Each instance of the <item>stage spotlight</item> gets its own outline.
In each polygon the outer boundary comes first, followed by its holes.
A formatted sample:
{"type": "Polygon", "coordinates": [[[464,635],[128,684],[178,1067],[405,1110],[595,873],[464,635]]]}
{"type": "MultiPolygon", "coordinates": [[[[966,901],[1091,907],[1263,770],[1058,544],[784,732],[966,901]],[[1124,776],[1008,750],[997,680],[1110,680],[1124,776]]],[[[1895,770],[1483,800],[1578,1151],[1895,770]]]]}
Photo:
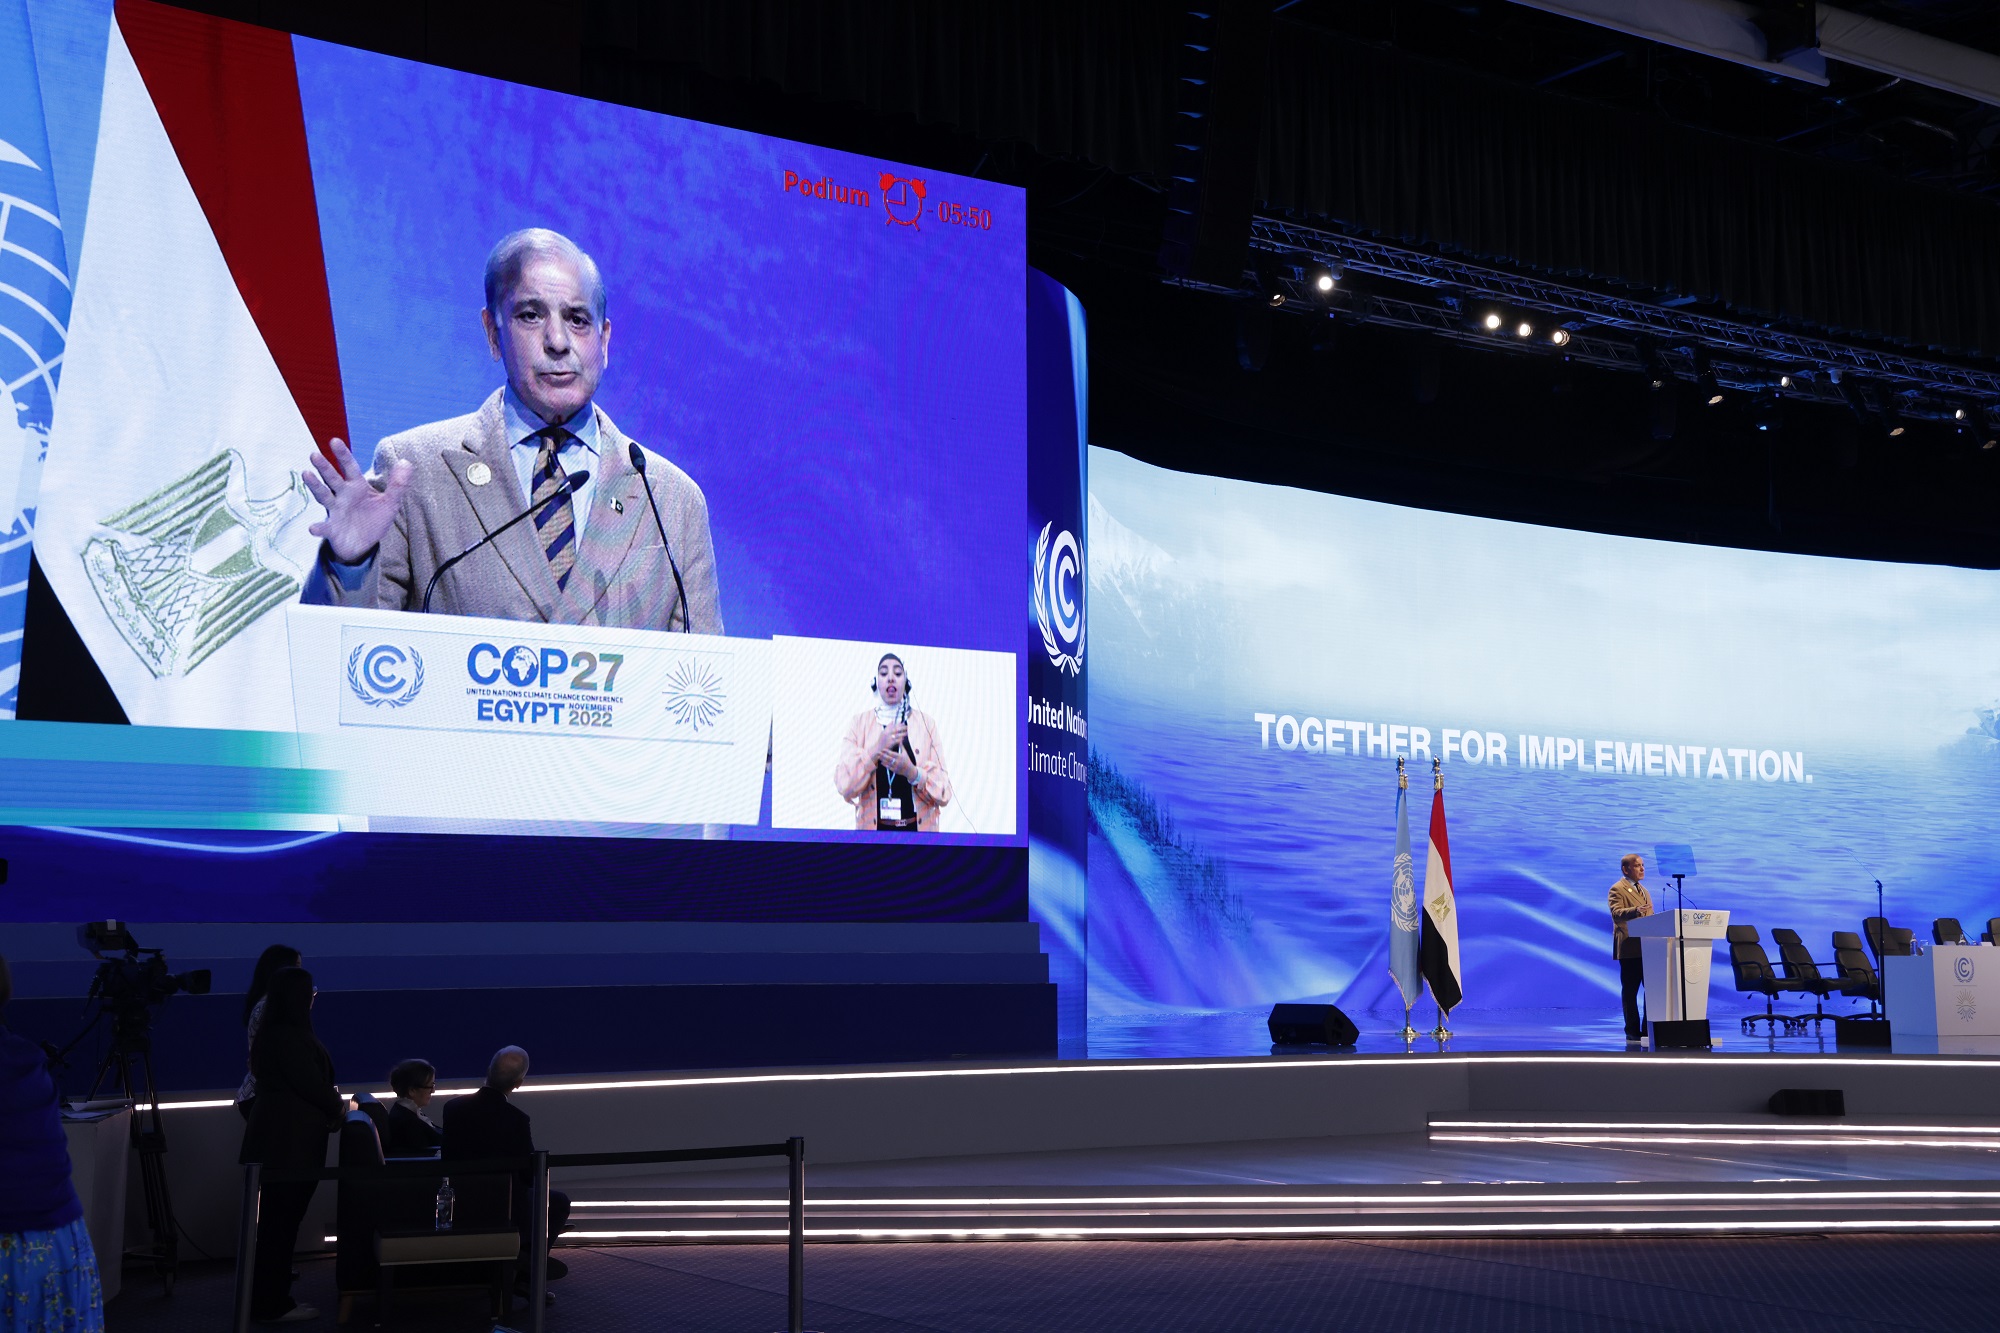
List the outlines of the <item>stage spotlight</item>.
{"type": "Polygon", "coordinates": [[[1887,435],[1892,438],[1902,437],[1906,432],[1907,426],[1901,418],[1899,396],[1895,391],[1883,387],[1880,394],[1881,409],[1880,413],[1887,435]]]}
{"type": "Polygon", "coordinates": [[[1308,286],[1322,295],[1333,293],[1336,283],[1336,276],[1330,267],[1321,264],[1310,267],[1307,271],[1308,286]]]}
{"type": "Polygon", "coordinates": [[[1789,390],[1795,387],[1795,379],[1790,373],[1780,375],[1778,383],[1781,390],[1789,390]]]}
{"type": "Polygon", "coordinates": [[[1281,291],[1271,291],[1266,298],[1267,305],[1273,310],[1281,308],[1287,303],[1287,296],[1281,291]]]}
{"type": "Polygon", "coordinates": [[[1954,410],[1953,417],[1955,421],[1963,423],[1969,420],[1971,414],[1967,408],[1960,406],[1954,410]]]}
{"type": "Polygon", "coordinates": [[[1488,312],[1482,321],[1484,328],[1490,331],[1497,331],[1502,325],[1502,317],[1496,312],[1488,312]]]}
{"type": "Polygon", "coordinates": [[[1517,336],[1525,339],[1531,336],[1534,332],[1532,324],[1524,319],[1517,325],[1516,330],[1517,336]]]}
{"type": "Polygon", "coordinates": [[[1568,329],[1559,326],[1550,333],[1551,342],[1558,347],[1565,347],[1571,342],[1571,335],[1568,329]]]}

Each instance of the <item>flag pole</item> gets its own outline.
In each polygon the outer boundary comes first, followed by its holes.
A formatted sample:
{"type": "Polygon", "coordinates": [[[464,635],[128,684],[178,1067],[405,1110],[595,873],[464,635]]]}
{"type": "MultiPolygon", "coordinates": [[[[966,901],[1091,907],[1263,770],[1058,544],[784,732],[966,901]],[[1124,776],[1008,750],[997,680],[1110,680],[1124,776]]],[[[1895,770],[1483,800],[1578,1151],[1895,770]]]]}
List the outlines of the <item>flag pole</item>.
{"type": "MultiPolygon", "coordinates": [[[[1441,1043],[1450,1039],[1452,1033],[1446,1025],[1447,1010],[1439,1002],[1437,1024],[1429,1035],[1441,1043]]],[[[1434,793],[1441,793],[1443,786],[1441,766],[1441,758],[1433,756],[1434,793]]],[[[1435,989],[1432,996],[1436,999],[1435,989]]]]}
{"type": "MultiPolygon", "coordinates": [[[[1400,1034],[1407,1047],[1419,1034],[1412,1024],[1412,1002],[1410,998],[1402,995],[1400,982],[1398,988],[1399,995],[1404,999],[1404,1019],[1400,1034]]],[[[1408,793],[1408,779],[1406,769],[1406,755],[1397,755],[1397,772],[1399,793],[1408,793]]],[[[1421,994],[1421,981],[1417,986],[1421,994]]]]}

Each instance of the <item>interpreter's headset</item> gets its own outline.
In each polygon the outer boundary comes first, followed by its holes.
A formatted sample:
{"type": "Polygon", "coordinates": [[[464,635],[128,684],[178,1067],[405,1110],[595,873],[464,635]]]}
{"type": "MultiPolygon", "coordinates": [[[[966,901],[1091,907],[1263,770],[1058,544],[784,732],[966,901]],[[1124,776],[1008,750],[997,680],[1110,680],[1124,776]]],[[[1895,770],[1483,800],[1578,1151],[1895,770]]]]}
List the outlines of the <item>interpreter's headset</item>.
{"type": "MultiPolygon", "coordinates": [[[[870,692],[879,694],[879,671],[881,663],[892,660],[896,661],[900,667],[905,665],[900,657],[894,654],[885,654],[878,662],[878,675],[870,678],[870,692]]],[[[905,677],[903,685],[903,701],[907,702],[910,698],[912,693],[912,682],[905,666],[905,677]]]]}

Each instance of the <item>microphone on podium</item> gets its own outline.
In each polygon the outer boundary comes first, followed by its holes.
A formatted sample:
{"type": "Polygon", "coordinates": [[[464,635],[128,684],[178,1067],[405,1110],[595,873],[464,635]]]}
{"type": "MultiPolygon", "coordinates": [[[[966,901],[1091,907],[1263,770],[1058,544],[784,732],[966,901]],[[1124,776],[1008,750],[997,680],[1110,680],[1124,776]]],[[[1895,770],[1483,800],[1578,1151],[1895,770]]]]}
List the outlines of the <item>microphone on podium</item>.
{"type": "Polygon", "coordinates": [[[576,492],[590,479],[589,471],[577,471],[566,475],[563,488],[549,498],[533,504],[519,514],[495,528],[438,567],[427,584],[421,608],[424,613],[428,612],[435,588],[444,573],[481,548],[491,543],[502,534],[547,506],[576,492]]]}
{"type": "MultiPolygon", "coordinates": [[[[646,477],[645,453],[639,444],[631,442],[628,451],[630,461],[634,469],[639,475],[649,503],[677,588],[678,603],[683,615],[683,632],[691,632],[691,622],[681,574],[673,557],[653,492],[646,477]]],[[[672,612],[670,607],[668,621],[670,625],[672,612]]]]}

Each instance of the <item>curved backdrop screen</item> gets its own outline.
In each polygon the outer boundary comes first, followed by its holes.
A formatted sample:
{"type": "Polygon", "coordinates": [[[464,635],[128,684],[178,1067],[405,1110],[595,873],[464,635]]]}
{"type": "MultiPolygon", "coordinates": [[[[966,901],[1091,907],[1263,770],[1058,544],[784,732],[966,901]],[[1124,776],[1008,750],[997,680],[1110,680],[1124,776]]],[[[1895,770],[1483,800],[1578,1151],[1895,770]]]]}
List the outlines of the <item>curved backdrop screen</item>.
{"type": "MultiPolygon", "coordinates": [[[[825,843],[831,851],[700,861],[704,914],[737,866],[754,916],[757,884],[841,882],[840,845],[879,843],[972,884],[1025,877],[1019,686],[1020,538],[1026,502],[1024,193],[1010,188],[411,63],[137,0],[0,1],[0,395],[0,766],[0,821],[16,861],[15,914],[375,914],[399,907],[244,888],[197,910],[169,905],[194,878],[230,881],[248,856],[268,883],[293,852],[357,869],[383,857],[379,837],[825,843]],[[332,460],[344,440],[398,513],[373,547],[323,547],[314,455],[332,460]],[[161,899],[64,895],[43,871],[127,865],[161,875],[161,899]],[[488,268],[501,238],[532,227],[559,234],[513,265],[488,268]],[[903,727],[907,774],[870,762],[884,728],[903,727]],[[558,420],[565,498],[535,432],[558,420]],[[891,653],[907,695],[871,689],[891,653]]],[[[684,857],[591,857],[643,881],[634,911],[662,910],[660,882],[684,857]]],[[[442,901],[403,910],[460,914],[484,892],[437,875],[442,901]]],[[[602,914],[545,889],[498,911],[602,914]]],[[[878,855],[856,851],[872,913],[887,911],[878,855]]]]}
{"type": "Polygon", "coordinates": [[[1466,1007],[1618,1009],[1606,893],[1628,851],[1647,856],[1656,908],[1673,905],[1654,848],[1690,845],[1698,873],[1685,881],[1688,905],[1729,910],[1737,923],[1797,929],[1816,958],[1830,958],[1829,931],[1859,930],[1883,881],[1890,919],[1927,937],[1933,916],[1960,917],[1973,937],[2000,909],[1986,845],[2000,796],[2000,573],[1699,547],[1513,524],[1160,470],[1098,448],[1089,466],[1093,634],[1090,907],[1093,1014],[1190,1007],[1232,1009],[1315,996],[1401,1018],[1388,964],[1397,754],[1409,760],[1412,838],[1420,878],[1434,758],[1442,768],[1466,1007]]]}

